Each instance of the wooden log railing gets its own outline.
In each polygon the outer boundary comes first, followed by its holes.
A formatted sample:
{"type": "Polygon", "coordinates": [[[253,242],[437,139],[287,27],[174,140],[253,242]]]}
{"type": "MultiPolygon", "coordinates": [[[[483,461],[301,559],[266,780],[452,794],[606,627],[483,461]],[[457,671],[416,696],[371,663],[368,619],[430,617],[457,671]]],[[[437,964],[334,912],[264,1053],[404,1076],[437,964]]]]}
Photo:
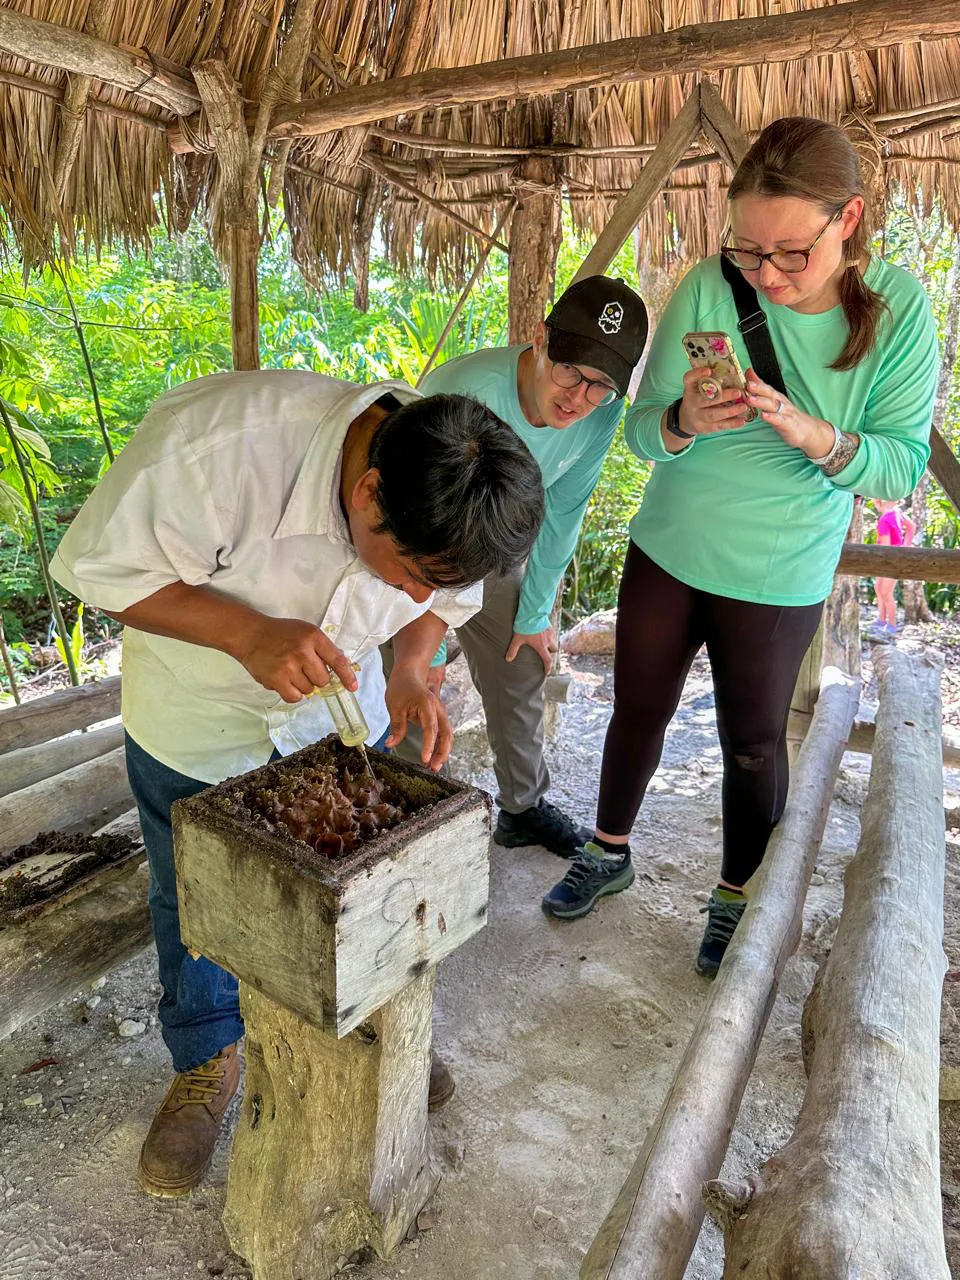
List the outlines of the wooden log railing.
{"type": "Polygon", "coordinates": [[[881,546],[847,543],[843,547],[836,573],[857,576],[878,576],[941,583],[960,583],[960,550],[925,547],[899,546],[881,546]]]}
{"type": "Polygon", "coordinates": [[[42,743],[118,715],[120,710],[120,676],[54,693],[19,706],[0,710],[0,756],[8,752],[42,743]]]}
{"type": "Polygon", "coordinates": [[[875,752],[858,851],[846,872],[843,910],[836,940],[803,1021],[814,1042],[809,1082],[793,1137],[758,1173],[736,1187],[714,1181],[704,1191],[725,1238],[725,1277],[749,1280],[790,1275],[842,1280],[858,1275],[876,1280],[949,1280],[942,1225],[938,1144],[938,1070],[941,991],[946,965],[943,953],[944,829],[940,744],[940,660],[886,649],[875,656],[881,691],[875,752]]]}
{"type": "Polygon", "coordinates": [[[774,832],[746,910],[658,1116],[621,1191],[582,1264],[580,1280],[681,1280],[697,1239],[704,1212],[700,1185],[718,1175],[784,965],[799,940],[804,898],[824,829],[839,764],[859,700],[859,683],[828,667],[812,725],[794,772],[785,814],[774,832]]]}

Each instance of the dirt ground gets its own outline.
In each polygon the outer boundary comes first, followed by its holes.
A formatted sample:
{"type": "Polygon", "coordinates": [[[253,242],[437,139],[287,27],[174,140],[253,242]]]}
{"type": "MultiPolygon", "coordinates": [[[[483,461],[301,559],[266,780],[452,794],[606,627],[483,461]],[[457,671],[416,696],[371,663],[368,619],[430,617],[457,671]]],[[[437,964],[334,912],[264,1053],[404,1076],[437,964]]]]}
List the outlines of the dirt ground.
{"type": "MultiPolygon", "coordinates": [[[[567,865],[541,849],[493,850],[489,926],[440,966],[434,1037],[458,1080],[456,1096],[430,1123],[443,1177],[436,1199],[438,1223],[401,1247],[392,1260],[350,1266],[360,1280],[496,1280],[564,1280],[574,1277],[652,1122],[710,987],[692,971],[704,905],[719,870],[720,765],[708,668],[701,656],[694,667],[658,773],[634,830],[638,883],[579,922],[560,924],[543,916],[538,901],[567,865]]],[[[170,1078],[153,1011],[159,992],[150,952],[0,1043],[0,1280],[136,1280],[249,1275],[230,1253],[220,1225],[230,1141],[225,1132],[205,1185],[182,1201],[152,1201],[138,1192],[133,1175],[140,1142],[170,1078]]],[[[870,767],[867,757],[847,755],[842,769],[820,859],[807,902],[803,943],[788,965],[728,1154],[725,1177],[752,1171],[787,1140],[804,1091],[799,1028],[802,1003],[839,920],[843,868],[857,847],[859,806],[870,767]]],[[[574,681],[549,753],[555,801],[591,821],[612,691],[610,660],[578,658],[570,662],[574,681]]],[[[943,1063],[960,1063],[960,861],[952,832],[948,840],[947,981],[943,1025],[943,1063]]],[[[953,1274],[960,1277],[960,1102],[943,1108],[944,1205],[953,1274]]],[[[485,788],[494,785],[477,721],[460,735],[457,770],[485,788]]],[[[718,1232],[706,1224],[686,1280],[718,1280],[723,1268],[718,1232]]],[[[456,695],[469,714],[476,700],[461,678],[456,695]]],[[[900,641],[906,648],[923,642],[918,630],[900,641]]],[[[960,774],[950,771],[944,781],[960,792],[960,774]]]]}

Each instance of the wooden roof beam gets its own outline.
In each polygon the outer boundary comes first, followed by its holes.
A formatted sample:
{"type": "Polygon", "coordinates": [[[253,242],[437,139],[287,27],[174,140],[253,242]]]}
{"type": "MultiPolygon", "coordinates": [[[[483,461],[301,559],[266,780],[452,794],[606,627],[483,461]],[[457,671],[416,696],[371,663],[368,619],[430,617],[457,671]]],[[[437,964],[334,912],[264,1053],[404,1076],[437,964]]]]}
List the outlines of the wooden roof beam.
{"type": "MultiPolygon", "coordinates": [[[[279,110],[269,132],[274,137],[316,136],[452,103],[484,102],[505,97],[514,100],[559,92],[703,71],[771,63],[960,35],[960,7],[955,0],[918,0],[906,7],[901,0],[856,0],[846,4],[773,16],[689,25],[658,34],[482,64],[427,71],[411,76],[367,84],[279,110]]],[[[168,133],[174,151],[190,147],[183,133],[172,125],[168,133]]]]}
{"type": "Polygon", "coordinates": [[[0,6],[0,51],[37,65],[55,68],[83,76],[89,76],[109,85],[135,94],[178,115],[192,114],[200,108],[200,96],[194,82],[173,72],[146,53],[127,52],[89,34],[36,19],[0,6]]]}

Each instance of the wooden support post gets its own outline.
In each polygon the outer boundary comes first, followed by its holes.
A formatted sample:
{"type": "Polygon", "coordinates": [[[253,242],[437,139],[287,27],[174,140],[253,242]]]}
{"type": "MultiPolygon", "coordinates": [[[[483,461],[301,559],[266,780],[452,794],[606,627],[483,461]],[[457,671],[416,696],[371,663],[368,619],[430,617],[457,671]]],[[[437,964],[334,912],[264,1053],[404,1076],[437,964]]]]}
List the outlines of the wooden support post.
{"type": "Polygon", "coordinates": [[[681,109],[661,139],[655,151],[644,164],[637,181],[620,202],[576,274],[575,281],[592,275],[603,274],[669,177],[677,163],[700,132],[700,90],[699,86],[681,109]]]}
{"type": "Polygon", "coordinates": [[[518,206],[511,225],[508,287],[509,339],[511,344],[527,343],[532,339],[535,326],[549,310],[553,295],[557,258],[562,237],[561,205],[556,161],[530,157],[521,164],[516,184],[518,206]]]}
{"type": "MultiPolygon", "coordinates": [[[[68,82],[60,109],[60,128],[53,168],[53,186],[58,202],[63,203],[68,180],[80,148],[89,97],[94,78],[90,75],[68,74],[68,82]]],[[[115,5],[115,0],[91,0],[84,23],[84,32],[101,41],[106,34],[115,5]]]]}
{"type": "MultiPolygon", "coordinates": [[[[194,68],[194,77],[206,110],[209,127],[216,143],[219,172],[219,200],[226,231],[223,248],[229,272],[231,299],[231,325],[234,369],[240,370],[259,369],[259,314],[257,269],[260,235],[257,213],[257,182],[249,182],[249,169],[254,156],[253,146],[248,138],[240,90],[223,61],[211,58],[194,68]]],[[[259,153],[254,164],[259,166],[259,153]]]]}
{"type": "MultiPolygon", "coordinates": [[[[823,660],[826,665],[835,666],[853,676],[859,676],[861,669],[861,655],[859,579],[838,572],[834,578],[833,589],[826,603],[824,614],[824,645],[823,660]]],[[[846,537],[846,544],[859,543],[863,535],[863,506],[858,502],[855,506],[846,537]]]]}
{"type": "Polygon", "coordinates": [[[801,744],[810,726],[820,690],[821,674],[824,662],[824,640],[825,624],[823,618],[802,662],[789,709],[787,731],[787,746],[791,767],[797,759],[801,744]]]}
{"type": "Polygon", "coordinates": [[[725,1237],[725,1278],[747,1280],[790,1275],[836,1280],[870,1276],[871,1280],[948,1280],[939,1183],[938,1112],[940,1001],[946,963],[943,953],[944,823],[940,749],[940,662],[925,654],[909,657],[891,648],[876,653],[880,700],[874,760],[857,855],[845,873],[844,912],[806,1024],[815,1037],[809,1083],[794,1133],[787,1145],[741,1186],[712,1185],[707,1192],[725,1237]]]}
{"type": "Polygon", "coordinates": [[[241,983],[241,1008],[245,1029],[245,1079],[243,1108],[232,1150],[223,1223],[230,1245],[252,1268],[254,1280],[322,1280],[337,1273],[350,1255],[366,1246],[389,1258],[440,1181],[430,1159],[427,1119],[434,971],[431,967],[394,997],[357,1030],[339,1042],[260,994],[251,984],[241,983]]]}
{"type": "Polygon", "coordinates": [[[931,457],[929,463],[929,468],[954,505],[955,509],[960,511],[960,463],[940,431],[934,425],[930,434],[931,457]]]}
{"type": "Polygon", "coordinates": [[[582,1264],[579,1280],[681,1280],[696,1241],[704,1211],[700,1193],[702,1182],[718,1175],[783,968],[800,937],[803,901],[823,833],[841,755],[858,703],[860,683],[828,668],[812,726],[801,753],[782,820],[774,832],[751,891],[747,909],[723,961],[705,1007],[658,1116],[621,1191],[582,1264]]]}
{"type": "Polygon", "coordinates": [[[709,80],[703,80],[700,86],[700,126],[703,133],[715,146],[732,171],[738,167],[749,148],[749,140],[730,111],[723,102],[717,89],[709,80]]]}

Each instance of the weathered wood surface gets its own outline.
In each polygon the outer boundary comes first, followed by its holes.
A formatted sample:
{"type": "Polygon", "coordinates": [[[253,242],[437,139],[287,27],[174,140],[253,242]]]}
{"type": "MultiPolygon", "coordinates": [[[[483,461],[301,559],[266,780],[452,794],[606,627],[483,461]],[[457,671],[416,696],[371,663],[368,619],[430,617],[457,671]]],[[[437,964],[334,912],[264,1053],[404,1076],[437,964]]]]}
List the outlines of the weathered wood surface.
{"type": "Polygon", "coordinates": [[[146,54],[125,51],[91,35],[71,28],[40,20],[6,7],[0,7],[0,50],[31,63],[52,67],[85,76],[92,76],[114,87],[128,91],[178,115],[186,115],[199,109],[200,97],[192,81],[152,62],[146,54]]]}
{"type": "Polygon", "coordinates": [[[510,232],[508,294],[509,342],[516,345],[532,342],[536,325],[549,312],[553,298],[557,258],[563,236],[561,214],[561,176],[557,160],[545,157],[528,157],[521,162],[516,177],[518,207],[512,219],[510,232]]]}
{"type": "Polygon", "coordinates": [[[774,999],[781,971],[799,940],[804,897],[822,837],[843,746],[858,704],[859,683],[828,667],[812,724],[793,774],[786,810],[770,841],[764,862],[750,889],[750,899],[657,1119],[649,1130],[642,1150],[581,1266],[580,1280],[681,1280],[693,1250],[704,1214],[700,1186],[719,1173],[742,1097],[774,999]]]}
{"type": "Polygon", "coordinates": [[[61,738],[12,751],[0,758],[0,798],[60,773],[79,764],[102,755],[123,745],[123,729],[121,724],[115,723],[84,733],[77,732],[61,738]]]}
{"type": "Polygon", "coordinates": [[[437,963],[485,925],[489,887],[489,800],[481,792],[428,775],[422,768],[370,753],[377,769],[390,769],[391,779],[402,788],[405,777],[428,777],[437,797],[436,803],[360,847],[360,851],[332,863],[306,849],[292,858],[290,844],[213,808],[209,792],[174,805],[173,818],[181,931],[184,942],[321,1029],[345,1036],[427,967],[437,963]]]}
{"type": "Polygon", "coordinates": [[[432,968],[410,984],[360,1028],[341,1041],[309,1025],[242,982],[240,988],[245,1031],[245,1093],[229,1168],[224,1225],[231,1248],[251,1265],[254,1280],[327,1280],[353,1252],[370,1245],[380,1257],[390,1257],[439,1181],[430,1160],[427,1120],[434,972],[432,968]]]}
{"type": "Polygon", "coordinates": [[[101,974],[135,956],[152,942],[152,930],[147,904],[148,876],[146,867],[134,861],[125,865],[128,872],[37,918],[0,929],[0,1039],[10,1035],[34,1017],[77,993],[101,974]]]}
{"type": "MultiPolygon", "coordinates": [[[[120,676],[58,692],[0,711],[0,754],[42,743],[98,722],[116,717],[120,711],[120,676]]],[[[0,759],[0,771],[5,767],[0,759]]]]}
{"type": "Polygon", "coordinates": [[[929,462],[929,468],[953,503],[956,510],[960,511],[960,463],[952,449],[935,425],[931,430],[930,439],[931,456],[929,462]]]}
{"type": "Polygon", "coordinates": [[[130,808],[133,802],[126,771],[124,748],[120,747],[10,794],[0,798],[0,853],[7,852],[34,839],[41,831],[92,832],[130,808]]]}
{"type": "Polygon", "coordinates": [[[944,824],[940,748],[940,661],[923,654],[910,657],[888,648],[876,654],[880,701],[874,759],[857,854],[846,871],[843,914],[809,1022],[815,1038],[809,1082],[795,1132],[785,1147],[740,1187],[713,1184],[707,1191],[725,1234],[725,1279],[766,1280],[772,1276],[807,1276],[825,1280],[948,1280],[941,1216],[938,1140],[939,1034],[941,991],[946,965],[943,949],[944,824]]]}
{"type": "MultiPolygon", "coordinates": [[[[960,35],[960,15],[955,0],[918,0],[908,7],[895,0],[858,0],[841,6],[776,15],[688,25],[658,34],[463,67],[431,70],[385,82],[380,81],[277,110],[268,135],[287,137],[323,134],[429,108],[504,98],[514,100],[551,93],[709,70],[716,71],[837,53],[845,50],[889,47],[908,41],[960,35]]],[[[174,151],[190,147],[182,130],[172,126],[168,133],[174,151]]]]}
{"type": "Polygon", "coordinates": [[[949,583],[960,583],[960,550],[925,547],[858,545],[850,543],[844,545],[836,573],[857,576],[884,576],[908,580],[949,583]]]}
{"type": "Polygon", "coordinates": [[[661,139],[654,153],[646,160],[634,185],[619,202],[594,245],[575,274],[574,281],[604,273],[649,206],[657,196],[676,165],[700,132],[700,97],[699,86],[684,104],[661,139]]]}
{"type": "Polygon", "coordinates": [[[700,83],[700,121],[701,131],[717,148],[731,170],[736,170],[749,149],[750,142],[732,113],[723,101],[716,87],[706,79],[700,83]]]}

